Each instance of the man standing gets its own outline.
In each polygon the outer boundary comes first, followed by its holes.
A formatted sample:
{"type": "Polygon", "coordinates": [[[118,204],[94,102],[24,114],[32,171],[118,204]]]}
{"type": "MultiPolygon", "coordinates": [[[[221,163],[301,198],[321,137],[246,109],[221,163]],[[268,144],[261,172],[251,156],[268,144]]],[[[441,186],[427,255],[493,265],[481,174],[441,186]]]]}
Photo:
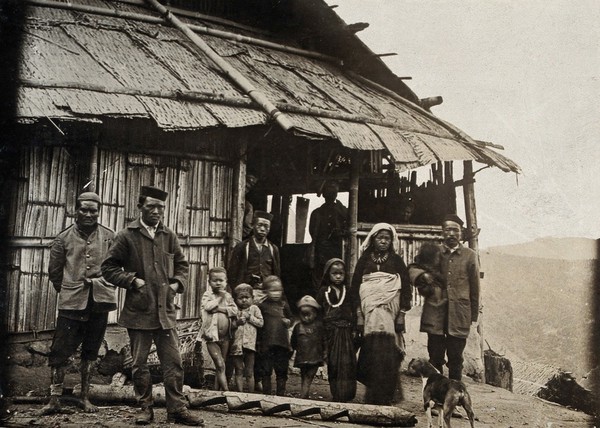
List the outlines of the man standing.
{"type": "Polygon", "coordinates": [[[142,410],[135,424],[146,425],[154,419],[153,409],[152,382],[147,360],[151,345],[155,343],[163,374],[168,416],[168,421],[193,426],[203,425],[203,420],[191,415],[186,406],[187,402],[183,394],[183,369],[176,326],[176,307],[174,300],[176,293],[183,293],[187,284],[188,266],[175,233],[162,223],[168,193],[156,187],[142,186],[138,204],[141,216],[117,234],[105,260],[102,264],[102,271],[105,277],[114,284],[127,290],[124,304],[118,323],[127,329],[130,341],[133,359],[132,373],[135,390],[142,410]]]}
{"type": "Polygon", "coordinates": [[[322,191],[325,203],[318,208],[314,210],[310,217],[309,226],[309,232],[312,238],[311,246],[313,251],[311,263],[313,288],[316,292],[320,286],[321,281],[325,264],[332,258],[343,258],[343,240],[347,233],[347,209],[341,202],[337,200],[337,195],[339,190],[338,185],[334,182],[326,182],[322,191]]]}
{"type": "Polygon", "coordinates": [[[109,312],[116,309],[116,300],[115,287],[102,277],[100,265],[114,237],[115,232],[97,223],[101,201],[99,196],[92,192],[86,192],[79,195],[76,202],[76,222],[60,233],[55,239],[52,245],[49,263],[49,278],[53,286],[59,294],[58,309],[58,316],[49,358],[51,370],[50,402],[42,409],[41,414],[49,414],[61,412],[60,398],[69,357],[75,353],[78,347],[82,345],[81,358],[81,407],[87,412],[97,412],[98,408],[91,404],[88,397],[90,382],[90,366],[96,359],[105,334],[109,312]]]}
{"type": "MultiPolygon", "coordinates": [[[[446,354],[450,379],[461,380],[463,364],[463,353],[471,325],[476,325],[478,319],[480,300],[479,264],[477,254],[469,248],[465,247],[460,243],[463,222],[456,214],[449,214],[444,219],[442,226],[443,243],[440,247],[441,252],[440,271],[445,287],[447,297],[440,301],[445,304],[437,304],[435,309],[438,313],[432,314],[431,322],[427,329],[428,339],[427,346],[431,364],[442,373],[446,354]]],[[[410,266],[409,273],[413,284],[424,271],[416,266],[410,266]]]]}
{"type": "MultiPolygon", "coordinates": [[[[232,289],[243,282],[252,285],[255,289],[261,287],[263,279],[271,275],[281,276],[279,251],[277,247],[267,239],[271,224],[272,214],[262,211],[255,211],[252,226],[252,235],[234,247],[231,254],[228,265],[228,274],[229,284],[232,289]]],[[[255,302],[256,305],[261,302],[255,302]]]]}

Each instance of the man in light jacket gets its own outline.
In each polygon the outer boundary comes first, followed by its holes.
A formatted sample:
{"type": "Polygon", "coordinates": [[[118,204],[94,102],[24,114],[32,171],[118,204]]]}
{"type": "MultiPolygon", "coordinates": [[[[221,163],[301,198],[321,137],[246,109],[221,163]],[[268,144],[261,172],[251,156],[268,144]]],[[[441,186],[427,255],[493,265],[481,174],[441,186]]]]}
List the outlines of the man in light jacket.
{"type": "Polygon", "coordinates": [[[98,223],[98,219],[101,202],[100,196],[92,192],[84,192],[77,197],[75,223],[60,233],[53,242],[49,262],[49,279],[59,295],[57,320],[49,358],[51,373],[50,402],[42,409],[41,414],[49,414],[61,412],[60,397],[62,393],[66,367],[70,358],[81,344],[81,407],[87,412],[94,412],[98,410],[88,399],[90,383],[90,366],[96,359],[105,334],[109,312],[116,309],[116,301],[115,286],[103,279],[100,266],[114,237],[114,232],[98,223]]]}

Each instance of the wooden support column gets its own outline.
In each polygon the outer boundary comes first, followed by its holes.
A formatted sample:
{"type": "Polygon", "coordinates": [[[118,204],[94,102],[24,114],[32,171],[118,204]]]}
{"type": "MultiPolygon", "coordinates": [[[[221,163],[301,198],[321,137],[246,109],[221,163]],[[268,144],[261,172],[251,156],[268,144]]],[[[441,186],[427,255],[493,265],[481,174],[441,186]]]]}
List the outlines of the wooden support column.
{"type": "Polygon", "coordinates": [[[478,253],[478,240],[476,210],[474,187],[475,180],[474,178],[472,161],[463,161],[464,166],[463,187],[465,208],[466,222],[467,228],[469,235],[469,247],[478,253]]]}
{"type": "MultiPolygon", "coordinates": [[[[98,144],[94,143],[91,148],[89,168],[89,183],[87,187],[83,191],[97,192],[96,190],[98,179],[98,161],[99,153],[98,144]]],[[[101,198],[103,197],[101,194],[101,198]]]]}
{"type": "Polygon", "coordinates": [[[354,272],[358,257],[357,223],[358,209],[359,180],[361,163],[361,151],[353,151],[351,159],[350,188],[349,189],[349,208],[348,213],[349,217],[348,222],[350,235],[349,240],[347,259],[346,261],[350,275],[350,281],[354,272]]]}
{"type": "Polygon", "coordinates": [[[229,248],[230,250],[238,243],[242,241],[243,226],[245,207],[246,171],[247,161],[246,153],[247,151],[247,141],[243,138],[238,144],[238,154],[237,152],[238,161],[234,168],[233,180],[232,211],[232,216],[229,233],[229,248]]]}
{"type": "MultiPolygon", "coordinates": [[[[478,246],[478,232],[474,186],[475,180],[473,172],[473,166],[472,161],[463,161],[463,168],[464,172],[463,179],[463,189],[467,230],[469,234],[468,245],[477,253],[479,259],[478,246]]],[[[480,311],[477,328],[479,343],[479,352],[482,364],[484,364],[484,339],[483,322],[481,310],[481,301],[480,304],[480,311]]],[[[485,384],[485,365],[482,371],[480,380],[485,384]]]]}
{"type": "Polygon", "coordinates": [[[281,234],[281,246],[285,245],[287,241],[288,233],[289,218],[290,208],[292,197],[291,195],[282,195],[281,218],[281,225],[282,229],[281,234]]]}

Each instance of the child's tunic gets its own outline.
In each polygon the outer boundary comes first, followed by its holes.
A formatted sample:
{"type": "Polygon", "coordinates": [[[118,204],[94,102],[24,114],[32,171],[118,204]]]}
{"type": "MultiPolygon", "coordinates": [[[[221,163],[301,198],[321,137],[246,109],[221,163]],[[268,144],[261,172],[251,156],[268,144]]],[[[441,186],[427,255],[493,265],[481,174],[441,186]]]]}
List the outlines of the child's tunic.
{"type": "Polygon", "coordinates": [[[300,323],[296,324],[292,332],[291,343],[292,348],[296,350],[296,354],[294,362],[294,367],[302,367],[319,366],[323,365],[325,352],[323,324],[320,320],[316,320],[309,324],[300,323]]]}
{"type": "Polygon", "coordinates": [[[256,351],[257,333],[257,328],[263,327],[264,323],[262,314],[257,305],[252,305],[246,309],[239,309],[238,319],[246,314],[250,314],[245,324],[238,325],[237,329],[234,334],[234,339],[230,349],[230,355],[243,355],[243,350],[256,351]]]}
{"type": "Polygon", "coordinates": [[[208,342],[214,342],[222,340],[231,340],[230,329],[230,319],[238,314],[238,309],[230,293],[226,292],[221,296],[217,296],[209,286],[207,290],[203,295],[201,305],[202,327],[198,335],[197,340],[203,339],[208,342]],[[227,314],[219,312],[214,312],[217,307],[224,304],[227,309],[227,314]]]}
{"type": "Polygon", "coordinates": [[[274,301],[267,299],[258,306],[263,316],[264,322],[260,337],[260,352],[265,353],[272,347],[279,347],[290,351],[290,345],[289,340],[288,329],[283,322],[283,318],[291,319],[292,314],[288,304],[283,301],[274,301]]]}

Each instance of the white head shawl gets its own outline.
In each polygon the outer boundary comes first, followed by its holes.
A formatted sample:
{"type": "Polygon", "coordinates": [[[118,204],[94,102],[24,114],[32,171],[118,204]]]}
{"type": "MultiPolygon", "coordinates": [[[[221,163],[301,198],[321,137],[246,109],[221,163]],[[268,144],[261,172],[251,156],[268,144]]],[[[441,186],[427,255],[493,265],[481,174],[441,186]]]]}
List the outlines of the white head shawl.
{"type": "Polygon", "coordinates": [[[400,245],[397,233],[394,227],[387,223],[376,223],[373,227],[363,242],[360,247],[360,254],[364,253],[371,244],[372,239],[382,230],[387,230],[391,232],[392,238],[391,247],[392,245],[392,251],[396,253],[400,250],[400,245]]]}

